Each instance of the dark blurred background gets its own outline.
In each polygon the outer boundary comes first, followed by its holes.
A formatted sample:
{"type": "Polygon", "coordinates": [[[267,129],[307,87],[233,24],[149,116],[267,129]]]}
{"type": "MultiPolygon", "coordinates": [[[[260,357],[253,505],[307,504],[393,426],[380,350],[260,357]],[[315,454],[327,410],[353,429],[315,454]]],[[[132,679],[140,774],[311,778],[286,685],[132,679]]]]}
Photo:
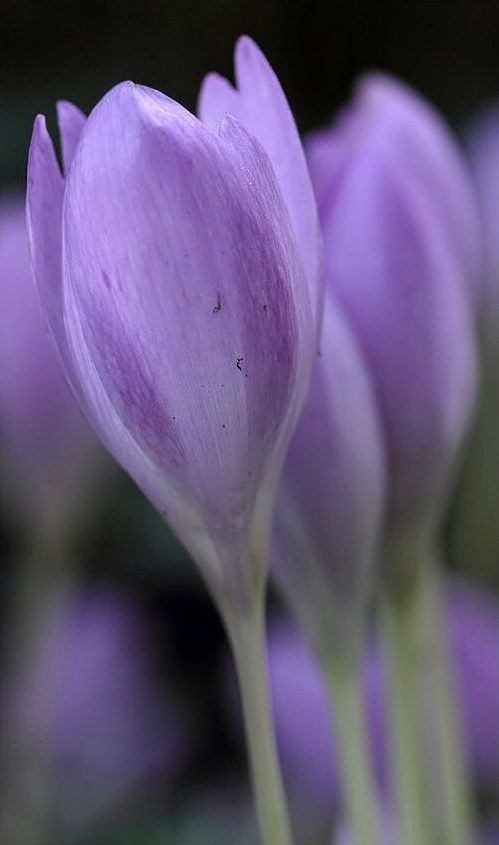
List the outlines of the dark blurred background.
{"type": "Polygon", "coordinates": [[[328,120],[337,104],[346,97],[354,78],[367,68],[383,68],[401,76],[424,92],[456,124],[479,100],[492,96],[498,89],[499,4],[494,0],[424,0],[416,3],[393,0],[307,0],[131,0],[1,0],[0,67],[2,98],[2,156],[3,180],[23,180],[26,148],[33,116],[40,111],[52,114],[54,99],[72,99],[88,111],[110,86],[126,78],[162,89],[188,107],[194,109],[200,80],[212,68],[230,75],[233,42],[240,33],[250,34],[267,54],[281,79],[302,130],[328,120]]]}

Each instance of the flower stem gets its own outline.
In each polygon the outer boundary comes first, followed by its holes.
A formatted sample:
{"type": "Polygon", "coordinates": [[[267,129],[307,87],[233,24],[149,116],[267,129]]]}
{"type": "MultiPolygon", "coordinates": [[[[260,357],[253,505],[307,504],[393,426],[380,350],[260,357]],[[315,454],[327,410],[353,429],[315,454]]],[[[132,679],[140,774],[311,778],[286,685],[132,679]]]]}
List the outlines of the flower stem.
{"type": "Polygon", "coordinates": [[[430,841],[426,831],[426,822],[424,806],[420,724],[418,720],[420,715],[418,703],[418,678],[421,653],[416,608],[410,597],[401,602],[385,597],[382,608],[382,624],[388,661],[389,711],[389,724],[391,728],[392,786],[397,806],[401,842],[405,845],[429,845],[430,841]]]}
{"type": "Polygon", "coordinates": [[[433,717],[435,729],[434,763],[430,761],[437,773],[439,800],[434,802],[431,809],[437,831],[437,841],[450,845],[468,845],[472,840],[472,816],[469,786],[466,769],[462,735],[455,704],[454,681],[448,653],[444,623],[445,618],[440,595],[439,573],[434,563],[429,561],[422,571],[421,598],[422,609],[421,618],[422,627],[428,638],[431,654],[429,664],[428,703],[428,715],[433,717]]]}
{"type": "Polygon", "coordinates": [[[377,816],[377,804],[363,707],[362,678],[360,666],[352,664],[346,665],[337,659],[336,661],[323,661],[323,668],[327,680],[335,723],[337,727],[336,734],[338,741],[342,785],[346,815],[355,845],[374,845],[378,842],[379,820],[377,816]]]}
{"type": "Polygon", "coordinates": [[[261,837],[262,845],[291,845],[291,833],[284,791],[277,753],[269,700],[265,638],[263,598],[258,598],[247,614],[225,613],[224,618],[234,657],[241,696],[253,791],[261,837]]]}
{"type": "MultiPolygon", "coordinates": [[[[427,543],[407,547],[406,552],[414,559],[412,569],[414,577],[408,590],[387,592],[384,597],[382,618],[389,665],[391,704],[391,722],[393,734],[393,767],[398,797],[402,839],[409,845],[468,845],[471,840],[471,817],[469,793],[452,681],[439,595],[439,575],[434,556],[428,553],[427,543]]],[[[398,561],[401,572],[405,563],[401,557],[398,561]]]]}

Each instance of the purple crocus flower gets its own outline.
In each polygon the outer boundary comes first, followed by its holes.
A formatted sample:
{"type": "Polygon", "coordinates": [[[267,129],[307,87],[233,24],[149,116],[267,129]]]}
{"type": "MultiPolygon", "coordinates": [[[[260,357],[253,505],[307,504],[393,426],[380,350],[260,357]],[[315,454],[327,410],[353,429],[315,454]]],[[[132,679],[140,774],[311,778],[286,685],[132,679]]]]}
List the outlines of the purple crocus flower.
{"type": "Polygon", "coordinates": [[[10,490],[20,508],[30,516],[51,510],[53,515],[68,510],[72,503],[76,504],[84,483],[88,482],[91,468],[96,469],[101,452],[95,437],[82,415],[64,380],[57,354],[47,335],[45,323],[33,283],[30,269],[24,203],[20,196],[9,196],[0,200],[0,262],[1,274],[0,297],[0,428],[3,467],[8,476],[10,490]]]}
{"type": "Polygon", "coordinates": [[[326,285],[337,295],[355,331],[371,369],[386,441],[390,477],[389,514],[391,528],[428,533],[441,513],[453,464],[467,425],[474,397],[476,360],[470,290],[475,289],[478,270],[477,223],[473,195],[463,162],[438,116],[416,94],[388,77],[373,75],[360,82],[354,100],[331,129],[313,136],[308,143],[308,157],[323,229],[326,285]]]}
{"type": "Polygon", "coordinates": [[[306,394],[316,343],[319,308],[318,257],[319,239],[315,205],[297,132],[279,84],[259,49],[246,37],[237,46],[237,65],[244,81],[239,93],[242,104],[241,120],[225,114],[207,126],[174,101],[152,89],[124,83],[111,90],[95,108],[87,122],[74,106],[59,104],[59,119],[64,155],[64,176],[60,173],[43,118],[38,117],[29,154],[28,217],[33,266],[45,311],[75,393],[105,443],[175,530],[202,569],[215,598],[241,605],[251,596],[263,572],[252,565],[249,550],[266,545],[276,484],[287,444],[306,394]],[[275,138],[284,143],[287,174],[274,172],[275,138]],[[259,99],[258,122],[269,127],[270,138],[254,135],[252,104],[259,99]]]}
{"type": "Polygon", "coordinates": [[[338,653],[356,658],[362,639],[364,614],[378,552],[378,544],[385,497],[385,456],[374,393],[368,371],[355,337],[329,290],[326,295],[319,357],[316,363],[309,397],[292,440],[286,461],[278,500],[274,571],[278,583],[318,653],[326,659],[338,653]]]}
{"type": "Polygon", "coordinates": [[[141,786],[155,780],[171,784],[185,762],[187,749],[186,723],[173,699],[169,699],[154,675],[153,647],[142,610],[130,596],[118,589],[101,587],[72,594],[65,591],[54,592],[45,606],[37,632],[37,647],[17,692],[16,735],[43,760],[52,790],[50,801],[56,803],[58,813],[68,814],[67,824],[87,823],[96,815],[111,809],[141,786]]]}
{"type": "MultiPolygon", "coordinates": [[[[327,689],[313,654],[296,631],[282,624],[269,631],[269,669],[272,687],[276,732],[284,769],[290,782],[295,784],[315,804],[317,813],[331,815],[339,810],[341,785],[338,766],[335,736],[331,728],[327,689]]],[[[496,716],[499,711],[499,606],[496,599],[481,588],[457,581],[450,583],[446,592],[447,634],[458,696],[458,710],[464,730],[465,745],[473,777],[483,785],[493,787],[499,780],[499,739],[496,716]]],[[[367,717],[373,757],[379,788],[387,796],[388,784],[388,764],[386,747],[387,715],[387,700],[381,650],[374,640],[364,665],[364,686],[367,717]]]]}

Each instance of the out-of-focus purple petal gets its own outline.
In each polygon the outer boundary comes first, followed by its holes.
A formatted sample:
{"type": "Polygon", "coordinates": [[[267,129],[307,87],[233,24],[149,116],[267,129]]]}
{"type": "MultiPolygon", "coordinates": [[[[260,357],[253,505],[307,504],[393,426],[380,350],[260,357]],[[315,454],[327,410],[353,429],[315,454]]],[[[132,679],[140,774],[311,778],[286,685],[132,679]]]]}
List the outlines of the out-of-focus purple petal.
{"type": "Polygon", "coordinates": [[[485,784],[499,784],[499,734],[496,717],[499,712],[499,602],[485,590],[464,582],[453,582],[449,592],[447,613],[449,629],[450,647],[455,659],[455,672],[461,708],[461,719],[466,732],[468,754],[474,775],[485,784]]]}
{"type": "Polygon", "coordinates": [[[307,150],[313,182],[317,186],[321,214],[329,202],[334,201],[334,180],[331,175],[348,166],[356,146],[364,143],[366,134],[378,133],[381,142],[384,138],[391,159],[402,170],[410,174],[414,182],[428,198],[435,214],[434,225],[439,226],[448,241],[462,268],[463,280],[475,304],[481,299],[481,247],[476,198],[470,173],[462,151],[442,118],[434,107],[414,90],[394,77],[379,72],[368,74],[360,80],[355,89],[353,103],[346,107],[340,118],[340,130],[349,136],[348,143],[338,142],[335,128],[328,133],[317,133],[311,137],[307,150]]]}
{"type": "Polygon", "coordinates": [[[483,108],[473,119],[467,133],[466,146],[476,186],[481,217],[484,252],[484,277],[483,315],[486,323],[490,325],[494,336],[496,336],[499,311],[499,104],[496,103],[483,108]]]}
{"type": "Polygon", "coordinates": [[[465,289],[464,264],[441,226],[441,210],[398,152],[397,106],[393,120],[366,120],[355,111],[355,102],[351,112],[344,115],[336,131],[330,194],[321,209],[325,248],[325,281],[338,296],[359,339],[371,369],[383,422],[390,470],[392,521],[426,524],[436,521],[445,496],[455,457],[468,421],[474,396],[476,373],[476,355],[472,311],[465,289]],[[343,165],[337,170],[339,144],[344,144],[343,165]]]}
{"type": "MultiPolygon", "coordinates": [[[[308,289],[287,215],[269,160],[258,142],[232,119],[226,117],[217,136],[180,106],[157,92],[126,83],[112,90],[93,111],[84,127],[69,171],[64,200],[63,230],[64,300],[53,323],[58,344],[62,323],[72,349],[64,356],[76,391],[106,444],[167,518],[196,559],[203,559],[212,585],[224,579],[230,592],[253,583],[254,573],[241,552],[255,526],[254,514],[267,521],[279,466],[305,392],[314,351],[315,327],[308,299],[308,289]]],[[[54,203],[55,159],[43,126],[38,124],[31,151],[29,204],[35,268],[43,301],[54,311],[48,264],[39,258],[47,228],[39,210],[54,203]]]]}
{"type": "Polygon", "coordinates": [[[67,101],[59,101],[57,104],[57,116],[61,140],[61,144],[64,168],[64,174],[67,176],[80,136],[86,121],[86,118],[79,108],[67,101]]]}
{"type": "Polygon", "coordinates": [[[288,451],[278,502],[278,529],[276,538],[274,572],[279,585],[314,644],[330,657],[331,649],[357,646],[362,639],[359,631],[377,557],[385,497],[385,460],[381,430],[372,385],[358,345],[332,294],[326,294],[320,353],[316,363],[309,397],[288,451]]]}
{"type": "Polygon", "coordinates": [[[320,234],[315,201],[302,146],[289,105],[276,75],[263,54],[249,36],[242,36],[237,43],[235,51],[235,72],[237,88],[233,88],[226,80],[215,74],[208,75],[205,79],[199,96],[198,109],[201,120],[217,133],[224,113],[232,114],[260,141],[271,161],[290,216],[309,284],[310,299],[316,321],[319,326],[322,297],[322,276],[320,234]]]}
{"type": "MultiPolygon", "coordinates": [[[[268,643],[268,658],[277,740],[284,771],[290,781],[300,785],[302,791],[313,801],[319,813],[328,813],[332,819],[340,809],[341,787],[337,753],[337,743],[331,721],[330,708],[326,686],[315,658],[298,632],[289,626],[281,625],[270,629],[268,643]]],[[[385,730],[382,708],[383,697],[382,678],[379,665],[369,655],[364,666],[364,683],[366,692],[368,725],[374,752],[374,760],[379,782],[385,786],[384,759],[385,730]]]]}
{"type": "Polygon", "coordinates": [[[4,470],[8,471],[10,492],[15,492],[24,512],[33,507],[67,509],[70,500],[76,500],[81,492],[77,487],[89,481],[90,464],[95,469],[98,458],[102,456],[95,437],[83,418],[66,384],[56,350],[50,340],[31,275],[29,260],[24,203],[21,197],[13,196],[0,201],[0,263],[1,267],[0,308],[0,432],[4,470]]]}
{"type": "Polygon", "coordinates": [[[169,699],[154,677],[151,643],[143,613],[132,599],[124,593],[108,588],[73,595],[62,592],[52,596],[41,622],[34,661],[19,692],[18,729],[27,745],[36,747],[49,761],[52,781],[60,812],[78,814],[78,821],[88,821],[92,815],[110,808],[153,775],[159,775],[167,785],[178,774],[186,758],[186,723],[174,701],[169,699]]]}

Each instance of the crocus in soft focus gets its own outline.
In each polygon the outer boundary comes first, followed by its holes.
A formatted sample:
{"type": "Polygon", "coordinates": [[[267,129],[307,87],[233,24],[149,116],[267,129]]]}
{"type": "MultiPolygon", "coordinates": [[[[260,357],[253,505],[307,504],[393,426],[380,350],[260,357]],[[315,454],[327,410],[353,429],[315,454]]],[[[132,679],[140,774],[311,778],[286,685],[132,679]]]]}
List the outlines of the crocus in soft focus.
{"type": "Polygon", "coordinates": [[[318,305],[318,238],[315,207],[302,153],[284,95],[263,56],[249,39],[240,40],[237,51],[238,68],[249,84],[241,86],[242,122],[223,114],[209,128],[164,94],[130,83],[119,84],[96,106],[87,122],[74,106],[59,105],[59,122],[64,153],[64,176],[60,173],[43,118],[37,118],[30,153],[28,188],[28,215],[32,259],[41,299],[75,393],[105,443],[172,526],[200,566],[216,598],[244,605],[262,576],[261,563],[252,564],[250,549],[265,547],[275,489],[285,449],[305,395],[316,345],[318,305]],[[265,89],[279,91],[278,105],[268,98],[259,117],[264,124],[267,109],[283,139],[290,138],[287,192],[281,190],[284,176],[274,173],[264,137],[256,141],[250,119],[247,131],[244,110],[265,89]],[[300,223],[295,225],[294,203],[300,204],[300,223]]]}
{"type": "Polygon", "coordinates": [[[76,505],[84,485],[89,483],[92,467],[96,468],[101,453],[95,436],[84,419],[65,381],[55,348],[49,339],[44,319],[33,283],[29,260],[24,201],[16,195],[0,199],[0,360],[0,440],[2,447],[2,467],[8,481],[10,499],[27,518],[41,518],[41,509],[48,516],[48,510],[62,518],[64,512],[76,505]]]}
{"type": "MultiPolygon", "coordinates": [[[[269,634],[269,670],[271,679],[277,737],[285,771],[290,782],[315,805],[317,815],[330,817],[338,813],[341,788],[337,757],[337,739],[331,730],[326,686],[313,655],[297,631],[288,626],[280,625],[272,628],[269,634]]],[[[446,629],[451,659],[457,682],[458,706],[464,731],[465,747],[474,781],[484,790],[494,794],[499,783],[499,738],[495,717],[499,709],[499,606],[491,594],[466,582],[450,581],[446,591],[446,629]]],[[[364,663],[364,689],[371,747],[379,786],[388,800],[390,796],[386,742],[387,722],[387,706],[383,659],[375,638],[364,663]]]]}
{"type": "Polygon", "coordinates": [[[170,786],[185,762],[188,749],[185,717],[155,676],[152,639],[145,623],[145,615],[136,601],[124,592],[110,587],[98,587],[71,594],[61,590],[53,593],[45,608],[37,630],[37,648],[16,693],[18,703],[16,733],[28,753],[35,752],[43,760],[50,790],[49,802],[61,824],[78,827],[116,810],[145,784],[170,786]]]}
{"type": "Polygon", "coordinates": [[[336,293],[353,327],[370,366],[382,420],[389,465],[389,518],[391,527],[425,533],[433,529],[442,509],[454,461],[470,416],[475,386],[475,354],[471,289],[475,288],[478,271],[477,223],[472,191],[468,184],[465,166],[436,114],[411,91],[386,77],[375,75],[360,82],[353,101],[332,128],[309,139],[308,157],[323,229],[326,285],[336,293]]]}
{"type": "Polygon", "coordinates": [[[364,360],[355,338],[332,293],[326,295],[319,357],[316,363],[309,396],[288,451],[278,501],[278,517],[275,543],[274,572],[278,583],[319,654],[326,659],[339,654],[357,657],[363,642],[365,606],[372,589],[385,496],[385,457],[374,392],[364,360]]]}

